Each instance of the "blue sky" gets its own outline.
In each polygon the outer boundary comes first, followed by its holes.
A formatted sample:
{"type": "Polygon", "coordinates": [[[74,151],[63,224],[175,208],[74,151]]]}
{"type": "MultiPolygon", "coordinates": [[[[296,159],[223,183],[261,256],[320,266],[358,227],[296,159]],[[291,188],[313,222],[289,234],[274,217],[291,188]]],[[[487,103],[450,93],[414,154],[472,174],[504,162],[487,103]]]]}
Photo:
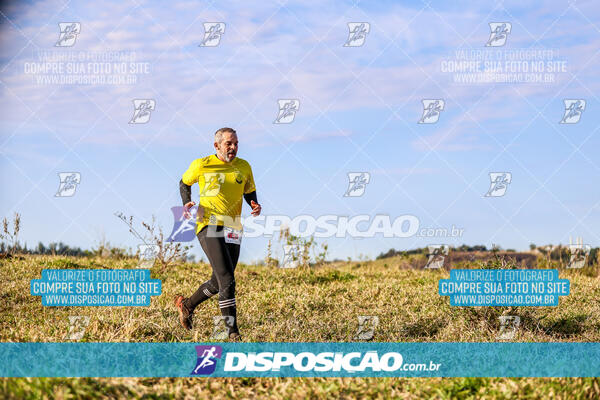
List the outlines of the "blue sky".
{"type": "MultiPolygon", "coordinates": [[[[0,215],[22,214],[22,239],[29,245],[59,241],[90,249],[104,236],[113,245],[134,247],[139,243],[113,214],[116,210],[146,221],[154,215],[169,234],[172,223],[170,207],[180,204],[178,180],[192,160],[212,153],[212,134],[223,125],[237,129],[240,143],[239,156],[252,164],[263,214],[300,215],[416,215],[421,227],[464,228],[462,238],[410,238],[328,239],[331,258],[374,256],[390,248],[407,249],[434,243],[500,245],[505,248],[526,249],[531,244],[568,243],[569,237],[582,236],[585,243],[598,246],[600,163],[596,154],[599,146],[599,93],[600,6],[594,2],[525,1],[485,2],[265,2],[171,2],[168,8],[159,2],[81,2],[43,1],[3,6],[0,22],[0,100],[0,142],[0,215]],[[454,58],[457,50],[493,51],[484,47],[493,21],[511,22],[512,29],[502,50],[551,49],[568,67],[550,84],[505,83],[457,84],[439,63],[454,58]],[[138,75],[134,85],[43,85],[24,72],[24,64],[38,61],[39,51],[135,52],[136,61],[150,64],[150,73],[138,75]],[[83,180],[72,198],[56,198],[59,171],[79,171],[83,180]],[[490,184],[488,173],[496,171],[511,171],[512,180],[504,197],[484,198],[490,184]],[[148,124],[128,124],[133,112],[132,99],[155,98],[156,107],[148,124]],[[348,186],[347,172],[368,171],[372,177],[362,197],[342,197],[348,186]],[[277,99],[300,99],[300,108],[292,124],[272,124],[277,114],[277,99]],[[445,99],[445,108],[436,124],[416,124],[423,112],[422,99],[445,99]],[[564,113],[563,99],[586,99],[586,108],[578,124],[558,124],[564,113]],[[73,47],[56,49],[60,22],[81,22],[81,31],[73,47]],[[218,47],[198,47],[204,36],[203,22],[224,22],[227,27],[218,47]],[[348,22],[368,22],[371,28],[362,47],[342,47],[348,36],[348,22]]],[[[265,257],[266,238],[247,238],[242,247],[243,262],[265,257]]],[[[193,254],[203,255],[196,240],[193,254]]]]}

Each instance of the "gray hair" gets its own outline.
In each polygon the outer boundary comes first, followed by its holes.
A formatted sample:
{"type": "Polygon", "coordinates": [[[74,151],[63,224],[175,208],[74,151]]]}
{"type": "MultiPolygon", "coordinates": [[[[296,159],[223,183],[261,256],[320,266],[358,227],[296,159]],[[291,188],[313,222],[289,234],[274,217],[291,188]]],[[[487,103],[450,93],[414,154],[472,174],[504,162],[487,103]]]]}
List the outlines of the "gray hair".
{"type": "Polygon", "coordinates": [[[215,140],[217,143],[221,143],[222,139],[222,134],[226,132],[231,132],[229,133],[237,134],[235,130],[231,128],[227,127],[225,127],[220,129],[215,132],[215,140]]]}

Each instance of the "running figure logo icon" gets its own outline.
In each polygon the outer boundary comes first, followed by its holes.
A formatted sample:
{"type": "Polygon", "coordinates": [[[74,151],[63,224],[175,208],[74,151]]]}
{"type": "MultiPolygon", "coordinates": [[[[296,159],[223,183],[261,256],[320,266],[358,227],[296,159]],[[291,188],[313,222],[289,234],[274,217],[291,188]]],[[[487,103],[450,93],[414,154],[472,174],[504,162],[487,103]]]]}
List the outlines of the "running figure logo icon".
{"type": "Polygon", "coordinates": [[[379,324],[379,320],[378,316],[358,316],[358,324],[359,322],[358,330],[353,340],[371,340],[374,336],[375,330],[379,324]]]}
{"type": "Polygon", "coordinates": [[[139,259],[138,263],[137,268],[148,269],[152,268],[154,266],[155,260],[160,250],[159,246],[155,244],[153,245],[141,244],[143,245],[138,245],[139,259]]]}
{"type": "Polygon", "coordinates": [[[215,47],[219,45],[221,37],[225,32],[225,23],[221,22],[206,22],[208,23],[203,23],[205,31],[204,38],[198,47],[215,47]]]}
{"type": "Polygon", "coordinates": [[[221,316],[213,316],[213,331],[210,337],[211,340],[226,340],[229,334],[229,330],[233,327],[234,323],[234,316],[225,316],[219,315],[221,316]]]}
{"type": "Polygon", "coordinates": [[[445,258],[449,252],[449,246],[444,244],[438,245],[432,245],[428,246],[428,251],[429,251],[427,263],[424,267],[426,269],[439,269],[443,267],[445,258]]]}
{"type": "Polygon", "coordinates": [[[210,375],[215,371],[217,363],[217,359],[221,359],[222,353],[222,347],[220,346],[200,345],[202,346],[195,346],[198,358],[197,359],[197,363],[195,368],[190,375],[210,375]]]}
{"type": "Polygon", "coordinates": [[[278,115],[273,124],[287,124],[293,122],[300,103],[298,99],[279,99],[278,102],[279,108],[278,115]]]}
{"type": "Polygon", "coordinates": [[[585,265],[588,257],[591,251],[591,246],[586,244],[586,245],[580,243],[576,244],[569,244],[570,255],[570,259],[567,268],[577,268],[575,269],[583,268],[585,265]]]}
{"type": "Polygon", "coordinates": [[[420,124],[430,124],[437,123],[441,112],[444,110],[445,102],[443,99],[422,99],[423,107],[423,113],[421,119],[417,122],[420,124]]]}
{"type": "Polygon", "coordinates": [[[81,177],[79,172],[62,172],[58,173],[60,181],[59,187],[55,197],[70,197],[74,195],[77,187],[81,182],[81,177]]]}
{"type": "Polygon", "coordinates": [[[578,123],[584,110],[586,106],[586,101],[582,99],[564,99],[565,110],[564,115],[559,124],[574,124],[578,123]]]}
{"type": "Polygon", "coordinates": [[[362,46],[365,42],[366,37],[370,30],[370,24],[366,22],[348,22],[349,35],[347,40],[344,45],[344,47],[358,47],[362,46]]]}
{"type": "Polygon", "coordinates": [[[77,37],[81,31],[80,27],[80,23],[76,22],[69,22],[65,23],[59,23],[59,27],[60,31],[59,38],[54,47],[70,47],[74,45],[77,37]]]}
{"type": "Polygon", "coordinates": [[[173,215],[173,229],[167,240],[169,242],[189,242],[195,239],[195,231],[197,223],[196,220],[198,206],[195,206],[190,209],[191,218],[187,219],[183,216],[183,206],[176,206],[171,208],[173,215]]]}
{"type": "Polygon", "coordinates": [[[512,174],[509,172],[490,172],[490,188],[484,197],[499,197],[504,196],[508,186],[512,180],[512,174]]]}
{"type": "Polygon", "coordinates": [[[218,173],[208,172],[203,174],[205,182],[201,196],[209,197],[213,197],[218,195],[220,191],[221,186],[225,181],[225,173],[218,173]]]}
{"type": "Polygon", "coordinates": [[[508,35],[511,31],[512,27],[511,23],[505,22],[489,22],[490,30],[490,36],[485,46],[488,47],[500,47],[505,45],[508,35]]]}
{"type": "Polygon", "coordinates": [[[70,322],[69,330],[67,334],[66,339],[71,340],[81,340],[85,333],[85,331],[89,324],[90,320],[90,316],[69,316],[69,324],[70,322]]]}
{"type": "Polygon", "coordinates": [[[128,122],[131,124],[144,124],[149,122],[151,112],[155,110],[155,105],[156,103],[154,99],[133,99],[134,107],[134,113],[132,119],[128,122]]]}
{"type": "Polygon", "coordinates": [[[301,252],[300,245],[296,244],[291,245],[283,245],[284,253],[282,262],[279,268],[296,268],[300,265],[301,261],[301,252]]]}
{"type": "Polygon", "coordinates": [[[514,338],[520,324],[520,316],[499,316],[500,324],[500,329],[499,333],[496,338],[499,340],[510,340],[514,338]]]}
{"type": "Polygon", "coordinates": [[[362,196],[365,192],[366,186],[370,181],[370,173],[366,172],[349,172],[348,174],[349,184],[348,188],[343,197],[358,197],[362,196]]]}

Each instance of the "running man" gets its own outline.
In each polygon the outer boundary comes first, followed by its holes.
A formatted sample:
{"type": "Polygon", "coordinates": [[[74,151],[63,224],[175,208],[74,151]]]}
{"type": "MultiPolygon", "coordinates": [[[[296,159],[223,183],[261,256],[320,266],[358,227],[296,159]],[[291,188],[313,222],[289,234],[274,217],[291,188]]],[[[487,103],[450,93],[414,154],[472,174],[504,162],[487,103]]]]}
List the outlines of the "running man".
{"type": "Polygon", "coordinates": [[[191,218],[190,209],[196,204],[191,199],[191,185],[198,183],[200,190],[200,203],[198,207],[196,235],[212,267],[212,277],[201,285],[188,299],[178,294],[174,300],[178,309],[180,322],[185,329],[192,329],[192,318],[194,310],[199,304],[218,293],[219,307],[224,318],[228,323],[229,340],[241,340],[237,324],[234,271],[239,258],[242,226],[240,220],[242,205],[242,196],[252,209],[251,214],[255,217],[261,213],[261,207],[258,203],[252,171],[248,162],[236,157],[238,149],[238,138],[235,130],[226,127],[220,129],[215,133],[214,146],[216,154],[194,160],[183,175],[179,184],[181,197],[184,207],[184,218],[191,218]]]}

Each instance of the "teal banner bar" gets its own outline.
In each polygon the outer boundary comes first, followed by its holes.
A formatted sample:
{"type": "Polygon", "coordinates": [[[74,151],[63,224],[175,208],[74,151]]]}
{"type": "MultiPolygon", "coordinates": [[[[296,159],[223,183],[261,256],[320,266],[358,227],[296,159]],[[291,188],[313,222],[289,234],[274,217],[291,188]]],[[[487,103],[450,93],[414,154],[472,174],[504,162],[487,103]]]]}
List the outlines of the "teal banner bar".
{"type": "Polygon", "coordinates": [[[354,377],[589,377],[600,376],[600,343],[267,343],[0,343],[0,376],[5,377],[354,377]]]}

